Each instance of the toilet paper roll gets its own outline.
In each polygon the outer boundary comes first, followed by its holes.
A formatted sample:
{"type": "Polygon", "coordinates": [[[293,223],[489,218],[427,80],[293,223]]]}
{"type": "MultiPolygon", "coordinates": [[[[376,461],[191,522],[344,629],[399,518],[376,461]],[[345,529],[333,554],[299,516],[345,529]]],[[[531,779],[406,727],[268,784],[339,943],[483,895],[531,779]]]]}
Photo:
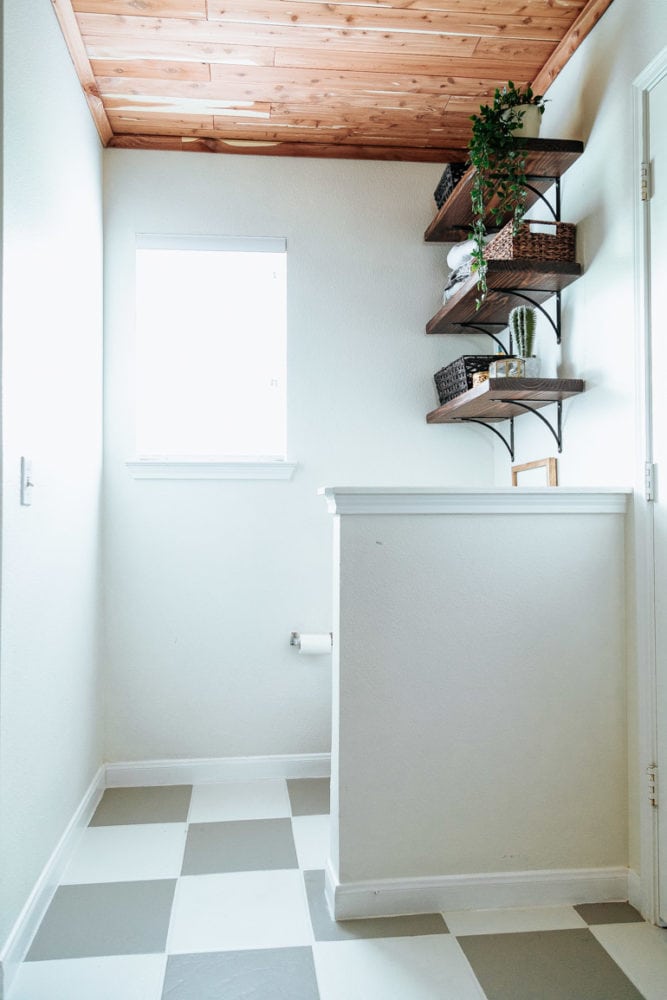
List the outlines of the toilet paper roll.
{"type": "Polygon", "coordinates": [[[300,654],[309,655],[320,655],[330,653],[332,648],[332,641],[330,633],[318,634],[305,634],[301,633],[297,641],[300,654]]]}

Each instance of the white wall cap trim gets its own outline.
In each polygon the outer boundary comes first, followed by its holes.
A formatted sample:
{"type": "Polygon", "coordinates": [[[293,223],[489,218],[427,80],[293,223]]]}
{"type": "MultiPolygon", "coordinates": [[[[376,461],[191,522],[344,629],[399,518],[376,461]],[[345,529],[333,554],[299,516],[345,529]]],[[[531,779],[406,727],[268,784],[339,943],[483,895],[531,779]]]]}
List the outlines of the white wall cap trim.
{"type": "Polygon", "coordinates": [[[507,908],[528,906],[575,905],[585,902],[625,901],[628,897],[628,868],[616,868],[519,871],[471,874],[339,883],[331,865],[327,864],[325,880],[327,900],[333,901],[336,920],[437,912],[448,910],[507,908]]]}
{"type": "Polygon", "coordinates": [[[298,463],[278,460],[209,461],[132,460],[125,463],[133,479],[171,479],[226,480],[257,479],[291,480],[298,463]]]}
{"type": "Polygon", "coordinates": [[[324,496],[330,513],[342,515],[357,514],[549,514],[557,513],[578,514],[625,513],[632,489],[556,488],[533,488],[525,487],[476,489],[404,488],[362,488],[322,487],[317,492],[324,496]]]}
{"type": "Polygon", "coordinates": [[[227,781],[269,778],[310,778],[329,777],[331,770],[331,755],[327,753],[219,758],[153,760],[107,763],[106,768],[106,787],[133,787],[178,784],[201,784],[227,781]]]}
{"type": "Polygon", "coordinates": [[[0,981],[4,988],[4,996],[8,995],[11,984],[28,950],[53,897],[67,865],[84,831],[90,822],[104,791],[104,768],[100,767],[86,790],[80,803],[48,860],[0,952],[0,981]]]}
{"type": "Polygon", "coordinates": [[[287,246],[287,240],[283,237],[245,237],[212,235],[136,234],[136,249],[153,249],[217,251],[250,252],[270,252],[275,253],[286,252],[287,246]]]}

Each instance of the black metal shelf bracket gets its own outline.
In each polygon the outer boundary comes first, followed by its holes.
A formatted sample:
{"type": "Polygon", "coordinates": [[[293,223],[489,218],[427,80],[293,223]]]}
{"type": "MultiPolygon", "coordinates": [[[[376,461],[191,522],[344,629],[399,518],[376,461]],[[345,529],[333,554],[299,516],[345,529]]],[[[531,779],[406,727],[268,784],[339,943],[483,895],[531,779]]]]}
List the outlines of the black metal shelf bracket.
{"type": "Polygon", "coordinates": [[[477,424],[486,428],[496,435],[500,439],[507,449],[510,455],[511,461],[514,461],[515,450],[514,441],[514,418],[509,418],[510,426],[510,431],[509,442],[497,429],[487,422],[474,418],[460,418],[460,423],[467,422],[477,424]]]}
{"type": "MultiPolygon", "coordinates": [[[[561,344],[561,290],[555,291],[556,303],[556,319],[554,319],[541,303],[536,301],[523,289],[511,287],[497,290],[521,299],[527,302],[534,308],[538,310],[547,320],[555,333],[557,344],[561,344]]],[[[534,289],[534,291],[540,292],[546,290],[534,289]]]]}
{"type": "Polygon", "coordinates": [[[561,190],[560,177],[544,175],[527,174],[527,181],[534,180],[545,180],[552,181],[555,186],[556,192],[556,201],[555,208],[543,192],[530,183],[526,183],[525,187],[536,195],[538,199],[545,203],[557,223],[561,221],[561,190]]]}
{"type": "Polygon", "coordinates": [[[498,345],[502,353],[506,354],[506,348],[502,341],[493,333],[489,330],[485,329],[485,326],[495,326],[504,329],[507,327],[507,323],[489,323],[484,325],[475,323],[464,322],[459,324],[458,325],[468,331],[487,335],[498,345]]]}
{"type": "Polygon", "coordinates": [[[549,430],[556,441],[558,448],[558,452],[562,454],[562,400],[557,400],[557,429],[555,429],[549,421],[538,410],[521,400],[508,399],[503,402],[517,406],[526,411],[532,413],[542,421],[549,430]]]}
{"type": "MultiPolygon", "coordinates": [[[[558,452],[562,454],[562,400],[557,400],[557,421],[556,428],[545,418],[541,412],[522,400],[510,399],[503,399],[505,403],[519,407],[523,410],[532,413],[543,422],[553,436],[557,444],[558,452]]],[[[459,422],[473,423],[485,427],[497,436],[506,447],[510,455],[511,461],[515,459],[514,416],[509,418],[510,427],[509,440],[491,424],[481,419],[473,418],[459,418],[459,422]]]]}

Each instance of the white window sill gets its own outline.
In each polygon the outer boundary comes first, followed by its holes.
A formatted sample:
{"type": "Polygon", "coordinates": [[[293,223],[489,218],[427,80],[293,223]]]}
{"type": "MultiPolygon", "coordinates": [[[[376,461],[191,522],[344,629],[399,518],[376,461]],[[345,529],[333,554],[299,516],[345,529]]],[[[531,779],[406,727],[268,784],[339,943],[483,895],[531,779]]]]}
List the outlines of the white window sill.
{"type": "Polygon", "coordinates": [[[157,479],[224,480],[267,480],[290,480],[298,463],[278,460],[198,461],[166,460],[139,460],[127,461],[126,466],[134,479],[157,479]]]}

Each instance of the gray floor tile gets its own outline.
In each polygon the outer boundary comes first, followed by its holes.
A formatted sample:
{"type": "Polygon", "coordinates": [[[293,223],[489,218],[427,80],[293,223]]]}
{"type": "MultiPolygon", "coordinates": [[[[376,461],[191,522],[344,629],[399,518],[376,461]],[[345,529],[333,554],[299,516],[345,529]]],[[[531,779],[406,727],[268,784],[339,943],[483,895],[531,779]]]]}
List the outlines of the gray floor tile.
{"type": "Polygon", "coordinates": [[[457,939],[489,1000],[596,1000],[644,1000],[641,995],[588,929],[464,936],[457,939]]]}
{"type": "Polygon", "coordinates": [[[304,873],[304,877],[312,925],[316,941],[337,941],[397,937],[419,936],[448,933],[447,927],[441,914],[433,914],[340,921],[333,921],[329,912],[324,893],[324,871],[310,871],[304,873]]]}
{"type": "Polygon", "coordinates": [[[330,781],[327,777],[323,779],[288,779],[287,784],[291,806],[293,816],[314,815],[321,815],[330,813],[330,781]]]}
{"type": "Polygon", "coordinates": [[[28,961],[131,954],[150,954],[164,951],[176,881],[176,879],[107,883],[103,884],[68,885],[59,887],[37,933],[27,956],[28,961]]]}
{"type": "Polygon", "coordinates": [[[169,956],[161,1000],[251,1000],[320,1000],[311,948],[303,947],[169,956]]]}
{"type": "Polygon", "coordinates": [[[187,820],[192,790],[190,785],[134,788],[111,788],[106,790],[89,825],[98,826],[176,822],[183,822],[187,820]]]}
{"type": "Polygon", "coordinates": [[[613,902],[609,903],[584,904],[573,907],[576,911],[589,925],[638,922],[643,922],[643,918],[639,912],[627,902],[613,902]]]}
{"type": "Polygon", "coordinates": [[[182,870],[182,875],[193,875],[232,872],[291,869],[298,868],[298,864],[290,819],[278,819],[233,821],[189,825],[182,870]]]}

